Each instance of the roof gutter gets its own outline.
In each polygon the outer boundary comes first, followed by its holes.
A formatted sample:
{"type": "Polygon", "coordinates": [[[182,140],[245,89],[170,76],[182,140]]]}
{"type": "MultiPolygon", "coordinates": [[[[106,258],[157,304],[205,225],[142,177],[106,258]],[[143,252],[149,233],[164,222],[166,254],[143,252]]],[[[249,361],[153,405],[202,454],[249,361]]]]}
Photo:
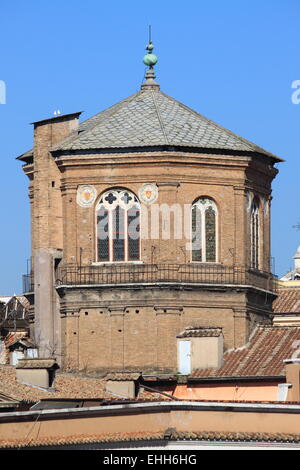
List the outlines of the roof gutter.
{"type": "Polygon", "coordinates": [[[70,408],[46,410],[41,410],[21,412],[9,412],[0,414],[0,422],[11,422],[36,420],[38,416],[38,420],[59,419],[65,419],[114,415],[135,414],[149,412],[166,412],[178,410],[205,411],[254,412],[300,414],[300,403],[268,403],[250,402],[239,403],[235,402],[193,401],[169,401],[167,402],[153,402],[103,406],[98,407],[70,408]]]}
{"type": "Polygon", "coordinates": [[[229,383],[236,382],[250,382],[265,381],[272,382],[277,381],[275,382],[281,381],[279,382],[285,381],[285,375],[276,375],[272,376],[243,376],[221,377],[187,377],[187,383],[206,383],[210,382],[214,383],[221,382],[225,382],[229,383]]]}

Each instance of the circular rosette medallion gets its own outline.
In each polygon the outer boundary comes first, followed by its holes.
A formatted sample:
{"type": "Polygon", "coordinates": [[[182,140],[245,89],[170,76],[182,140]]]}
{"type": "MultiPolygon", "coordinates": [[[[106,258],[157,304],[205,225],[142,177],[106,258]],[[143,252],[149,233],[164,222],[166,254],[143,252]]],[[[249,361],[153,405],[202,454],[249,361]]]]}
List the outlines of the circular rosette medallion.
{"type": "Polygon", "coordinates": [[[95,200],[97,195],[96,190],[93,186],[89,185],[85,185],[83,186],[79,186],[77,192],[77,203],[82,207],[91,207],[95,200]]]}
{"type": "Polygon", "coordinates": [[[141,201],[142,201],[146,204],[151,204],[157,200],[158,196],[158,189],[156,185],[154,184],[144,184],[139,190],[138,194],[141,201]]]}

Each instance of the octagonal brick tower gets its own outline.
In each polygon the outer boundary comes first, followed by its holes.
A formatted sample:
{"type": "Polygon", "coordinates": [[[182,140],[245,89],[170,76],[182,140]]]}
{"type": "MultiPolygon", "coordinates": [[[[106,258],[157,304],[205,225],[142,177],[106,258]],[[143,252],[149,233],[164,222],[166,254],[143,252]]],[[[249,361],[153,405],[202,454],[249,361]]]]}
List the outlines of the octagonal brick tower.
{"type": "Polygon", "coordinates": [[[270,217],[271,183],[278,171],[273,166],[281,159],[214,123],[161,91],[154,74],[153,63],[149,61],[146,79],[138,92],[79,124],[79,113],[58,116],[34,123],[34,149],[18,157],[30,181],[32,248],[32,271],[27,275],[24,290],[31,303],[31,314],[34,333],[41,357],[55,356],[65,369],[95,371],[99,372],[129,370],[173,373],[177,371],[177,336],[187,327],[209,327],[222,328],[225,349],[239,347],[246,344],[256,323],[271,323],[272,302],[276,295],[274,278],[270,272],[270,217]]]}

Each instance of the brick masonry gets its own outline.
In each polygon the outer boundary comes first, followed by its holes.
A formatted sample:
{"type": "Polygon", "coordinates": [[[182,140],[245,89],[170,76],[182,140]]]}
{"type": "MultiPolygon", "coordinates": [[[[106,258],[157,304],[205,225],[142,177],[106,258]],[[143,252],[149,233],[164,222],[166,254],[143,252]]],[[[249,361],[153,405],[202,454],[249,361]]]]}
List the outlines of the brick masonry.
{"type": "MultiPolygon", "coordinates": [[[[190,287],[178,290],[178,286],[121,288],[116,285],[112,289],[96,287],[55,288],[55,266],[76,263],[88,266],[95,261],[96,245],[95,206],[102,193],[111,188],[125,188],[136,194],[143,183],[155,183],[159,190],[158,204],[191,204],[200,196],[213,197],[218,209],[218,261],[221,265],[248,268],[250,263],[249,193],[260,200],[260,233],[261,245],[259,265],[261,271],[269,271],[270,247],[270,217],[271,183],[277,172],[272,166],[271,158],[254,154],[232,155],[217,153],[186,152],[177,150],[132,152],[108,153],[93,151],[81,153],[65,153],[55,159],[49,150],[78,128],[78,115],[53,119],[35,124],[35,143],[33,164],[24,165],[24,170],[30,179],[32,235],[32,250],[35,274],[35,331],[45,355],[55,354],[65,369],[105,372],[109,370],[133,370],[177,372],[176,336],[187,326],[223,327],[225,349],[239,347],[246,343],[257,322],[270,323],[274,296],[254,289],[190,287]],[[77,187],[82,184],[92,184],[98,192],[94,207],[84,208],[76,203],[77,187]],[[46,262],[47,280],[43,279],[46,262]],[[41,289],[43,282],[48,285],[41,289]]],[[[174,263],[185,264],[191,262],[191,254],[185,248],[187,239],[173,240],[171,231],[171,240],[142,239],[141,258],[144,263],[174,263]]]]}

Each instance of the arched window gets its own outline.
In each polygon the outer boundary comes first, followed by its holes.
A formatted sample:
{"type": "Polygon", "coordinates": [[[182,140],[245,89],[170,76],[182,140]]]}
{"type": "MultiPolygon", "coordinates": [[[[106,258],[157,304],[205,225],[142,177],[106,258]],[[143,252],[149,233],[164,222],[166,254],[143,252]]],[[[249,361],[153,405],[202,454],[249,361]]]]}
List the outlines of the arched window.
{"type": "Polygon", "coordinates": [[[137,197],[132,193],[126,190],[119,190],[118,189],[108,191],[103,194],[96,207],[97,233],[97,262],[135,261],[140,259],[140,204],[137,197]]]}
{"type": "Polygon", "coordinates": [[[205,262],[217,262],[217,208],[215,203],[212,199],[205,197],[201,197],[192,205],[192,261],[205,262]]]}
{"type": "Polygon", "coordinates": [[[259,268],[259,254],[260,234],[259,211],[259,201],[255,198],[252,203],[251,207],[250,226],[251,248],[251,267],[257,269],[259,268]]]}

